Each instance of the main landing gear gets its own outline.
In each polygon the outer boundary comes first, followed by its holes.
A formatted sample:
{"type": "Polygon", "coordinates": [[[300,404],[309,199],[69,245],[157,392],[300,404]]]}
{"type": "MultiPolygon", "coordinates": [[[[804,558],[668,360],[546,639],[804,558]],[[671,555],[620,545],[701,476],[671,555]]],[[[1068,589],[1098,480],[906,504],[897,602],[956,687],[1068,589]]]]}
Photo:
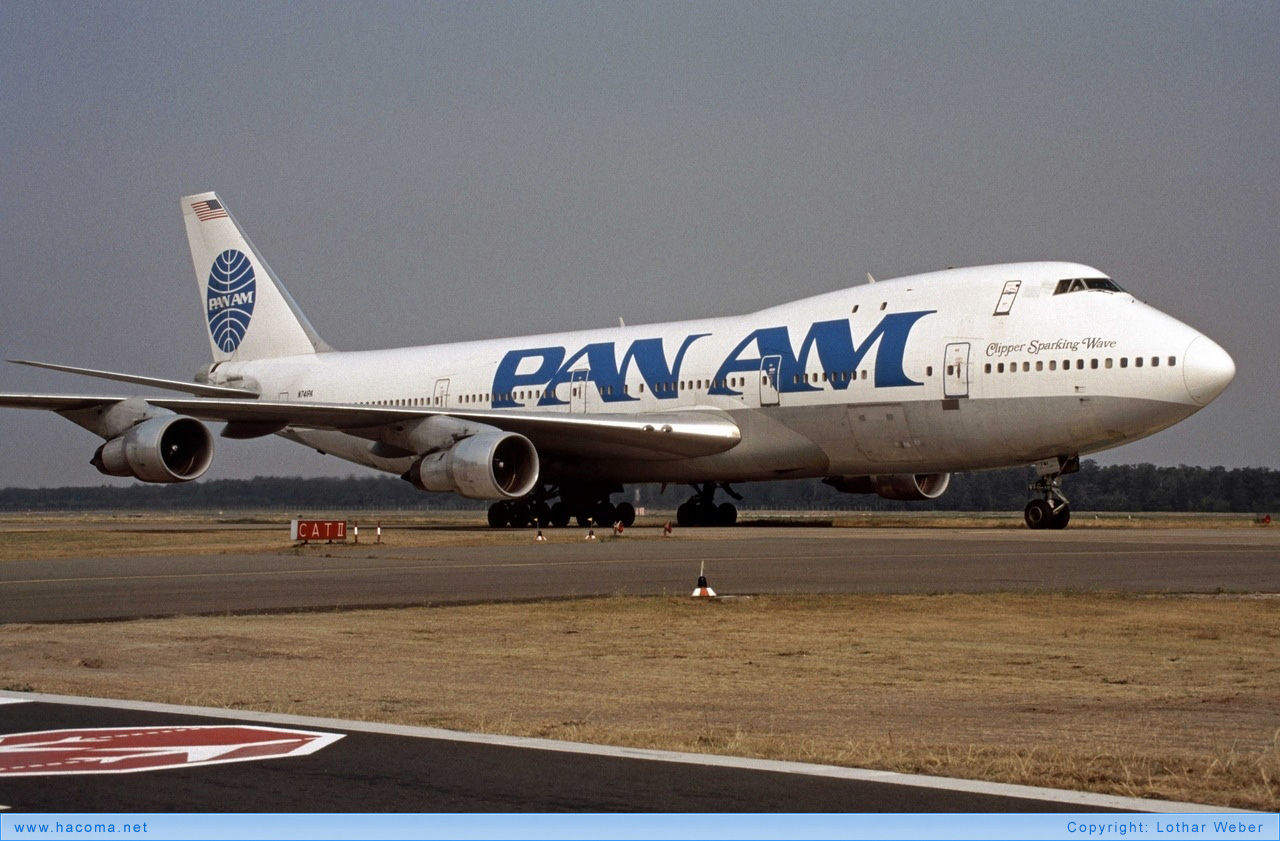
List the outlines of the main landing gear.
{"type": "Polygon", "coordinates": [[[609,527],[620,521],[624,527],[632,527],[636,517],[635,507],[627,502],[612,504],[609,499],[610,493],[619,492],[623,488],[565,489],[549,486],[539,486],[530,494],[520,499],[493,503],[488,510],[488,523],[493,528],[516,527],[530,528],[535,527],[567,527],[572,519],[581,527],[592,526],[609,527]]]}
{"type": "Polygon", "coordinates": [[[736,523],[737,509],[732,503],[726,502],[716,505],[714,501],[714,496],[717,489],[722,489],[733,499],[740,501],[744,498],[731,489],[728,483],[717,483],[709,482],[700,486],[696,484],[692,485],[697,493],[677,508],[677,524],[683,527],[700,526],[731,526],[736,523]]]}
{"type": "Polygon", "coordinates": [[[1028,527],[1034,530],[1047,529],[1065,529],[1070,519],[1069,501],[1061,491],[1061,476],[1079,471],[1079,456],[1060,456],[1039,462],[1034,465],[1040,478],[1028,488],[1033,492],[1043,497],[1029,501],[1024,511],[1024,518],[1028,527]]]}

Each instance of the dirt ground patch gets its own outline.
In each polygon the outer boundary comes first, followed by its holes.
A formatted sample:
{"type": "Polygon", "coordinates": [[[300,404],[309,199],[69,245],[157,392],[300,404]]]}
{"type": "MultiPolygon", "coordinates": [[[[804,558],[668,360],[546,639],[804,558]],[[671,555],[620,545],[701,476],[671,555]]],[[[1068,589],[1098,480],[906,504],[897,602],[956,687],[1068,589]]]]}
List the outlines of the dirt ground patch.
{"type": "Polygon", "coordinates": [[[1251,596],[992,595],[765,597],[716,601],[656,597],[272,616],[202,617],[92,624],[0,626],[0,688],[338,717],[605,743],[818,762],[1271,810],[1280,807],[1280,598],[1251,596]]]}

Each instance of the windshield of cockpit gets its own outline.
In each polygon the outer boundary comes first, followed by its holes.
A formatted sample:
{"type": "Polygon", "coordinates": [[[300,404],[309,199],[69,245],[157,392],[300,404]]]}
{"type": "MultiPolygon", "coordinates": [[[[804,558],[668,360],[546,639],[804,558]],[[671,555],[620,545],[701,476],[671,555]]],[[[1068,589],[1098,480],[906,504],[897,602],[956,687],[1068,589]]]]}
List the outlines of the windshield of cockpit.
{"type": "Polygon", "coordinates": [[[1059,281],[1054,291],[1054,295],[1082,291],[1089,291],[1093,290],[1100,291],[1121,293],[1125,291],[1112,280],[1107,278],[1070,278],[1059,281]]]}

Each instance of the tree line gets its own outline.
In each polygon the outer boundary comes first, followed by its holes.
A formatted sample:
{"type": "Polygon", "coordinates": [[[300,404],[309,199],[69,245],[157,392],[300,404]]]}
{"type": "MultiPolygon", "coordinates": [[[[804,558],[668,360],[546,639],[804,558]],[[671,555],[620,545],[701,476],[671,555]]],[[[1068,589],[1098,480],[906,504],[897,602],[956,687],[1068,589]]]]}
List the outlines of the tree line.
{"type": "MultiPolygon", "coordinates": [[[[348,510],[352,511],[427,510],[481,510],[488,504],[448,494],[419,492],[405,481],[390,477],[371,475],[336,478],[256,477],[248,480],[219,479],[183,484],[0,489],[0,511],[167,510],[348,510]]],[[[1077,511],[1271,513],[1280,512],[1280,470],[1257,468],[1158,467],[1148,464],[1107,466],[1085,459],[1079,473],[1066,477],[1063,488],[1077,511]]],[[[746,483],[733,488],[744,497],[737,505],[743,510],[1020,511],[1029,498],[1027,487],[1035,478],[1027,467],[953,475],[949,489],[940,499],[921,502],[901,502],[870,495],[845,495],[817,480],[746,483]]],[[[686,487],[628,486],[626,500],[655,509],[673,509],[690,495],[686,487]]]]}

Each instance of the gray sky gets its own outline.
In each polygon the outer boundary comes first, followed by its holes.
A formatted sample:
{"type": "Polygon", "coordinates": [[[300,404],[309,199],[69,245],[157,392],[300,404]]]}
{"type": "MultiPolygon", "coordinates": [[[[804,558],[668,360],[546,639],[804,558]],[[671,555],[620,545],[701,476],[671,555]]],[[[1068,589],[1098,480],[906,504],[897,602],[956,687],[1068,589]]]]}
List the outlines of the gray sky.
{"type": "MultiPolygon", "coordinates": [[[[1278,467],[1276,374],[1280,224],[1280,3],[1074,3],[699,4],[0,3],[1,129],[0,354],[186,379],[210,358],[177,198],[213,188],[223,197],[326,340],[340,349],[365,349],[599,326],[738,313],[864,281],[951,266],[1038,259],[1080,260],[1105,270],[1137,296],[1212,336],[1234,356],[1240,373],[1224,397],[1180,426],[1101,456],[1104,462],[1278,467]]],[[[50,414],[0,410],[0,485],[97,484],[108,481],[87,464],[99,439],[50,414]]],[[[220,443],[210,477],[349,474],[359,468],[277,440],[220,443]]],[[[0,364],[0,391],[116,392],[113,384],[0,364]]]]}

